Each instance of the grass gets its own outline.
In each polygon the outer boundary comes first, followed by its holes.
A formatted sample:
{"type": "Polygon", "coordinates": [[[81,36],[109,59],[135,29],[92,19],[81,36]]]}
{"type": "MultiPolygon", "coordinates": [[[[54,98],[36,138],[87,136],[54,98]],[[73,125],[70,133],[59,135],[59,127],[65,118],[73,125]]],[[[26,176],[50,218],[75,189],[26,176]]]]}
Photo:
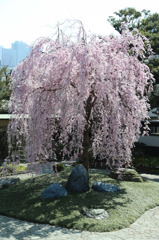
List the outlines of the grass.
{"type": "MultiPolygon", "coordinates": [[[[21,165],[22,164],[16,165],[8,164],[7,169],[8,176],[9,175],[13,174],[12,173],[16,174],[21,173],[25,173],[27,169],[27,166],[21,165]]],[[[2,167],[0,167],[0,177],[2,174],[1,175],[2,167]]]]}
{"type": "Polygon", "coordinates": [[[148,167],[152,167],[156,168],[154,167],[159,167],[159,156],[153,156],[145,155],[141,157],[135,157],[137,158],[133,160],[133,164],[136,166],[140,166],[140,165],[148,167]]]}
{"type": "Polygon", "coordinates": [[[25,166],[18,164],[20,165],[14,165],[10,164],[9,163],[8,168],[10,168],[10,171],[13,172],[17,173],[22,171],[26,171],[27,170],[27,166],[25,166]]]}
{"type": "Polygon", "coordinates": [[[100,193],[91,189],[89,192],[80,194],[73,194],[69,193],[66,197],[52,200],[42,200],[40,197],[42,191],[45,187],[54,182],[60,182],[64,187],[65,185],[70,171],[60,172],[58,176],[46,175],[36,178],[22,181],[6,189],[0,189],[0,214],[28,221],[42,223],[46,223],[74,229],[94,231],[99,232],[112,231],[127,227],[143,214],[147,210],[158,205],[159,205],[159,197],[158,193],[159,187],[158,183],[147,181],[143,183],[118,181],[110,178],[106,175],[101,173],[95,173],[97,172],[90,173],[90,186],[95,181],[103,181],[107,183],[115,184],[121,188],[121,192],[111,193],[100,193]],[[109,215],[109,218],[105,220],[97,220],[84,217],[81,213],[82,207],[93,208],[102,208],[108,211],[109,215]]]}

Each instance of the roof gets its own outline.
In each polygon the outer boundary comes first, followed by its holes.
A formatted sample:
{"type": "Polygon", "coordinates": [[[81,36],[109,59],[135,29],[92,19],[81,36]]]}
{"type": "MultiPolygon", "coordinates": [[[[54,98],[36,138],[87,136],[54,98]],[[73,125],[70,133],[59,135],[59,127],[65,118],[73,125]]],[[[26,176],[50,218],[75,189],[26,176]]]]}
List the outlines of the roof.
{"type": "Polygon", "coordinates": [[[154,119],[158,120],[159,119],[159,115],[158,114],[159,108],[155,108],[151,110],[152,111],[147,112],[147,115],[152,119],[150,120],[154,119]]]}

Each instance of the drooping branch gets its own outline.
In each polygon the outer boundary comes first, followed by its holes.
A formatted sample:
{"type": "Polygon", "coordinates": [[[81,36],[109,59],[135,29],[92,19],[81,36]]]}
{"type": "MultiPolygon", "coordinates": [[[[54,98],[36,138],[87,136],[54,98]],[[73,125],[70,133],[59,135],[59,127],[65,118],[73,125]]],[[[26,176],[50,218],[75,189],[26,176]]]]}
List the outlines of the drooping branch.
{"type": "Polygon", "coordinates": [[[28,93],[29,94],[25,97],[24,104],[26,104],[26,102],[28,99],[30,95],[35,94],[37,93],[35,92],[41,90],[41,94],[43,94],[43,92],[52,92],[53,93],[62,89],[64,87],[60,87],[55,89],[47,89],[43,87],[39,87],[35,89],[34,89],[28,93]]]}
{"type": "MultiPolygon", "coordinates": [[[[79,153],[83,152],[82,161],[86,168],[89,169],[88,155],[88,151],[91,146],[94,157],[104,158],[108,167],[127,165],[131,162],[131,149],[135,141],[139,138],[141,121],[145,119],[147,115],[148,105],[145,95],[145,89],[151,89],[153,78],[149,70],[143,62],[138,60],[138,55],[145,60],[143,39],[138,33],[135,35],[126,30],[123,32],[121,37],[106,37],[88,36],[81,25],[76,34],[70,37],[59,29],[57,37],[53,40],[49,39],[42,39],[37,42],[28,58],[23,61],[15,70],[12,76],[12,82],[13,88],[10,105],[10,110],[13,115],[20,114],[20,119],[12,119],[10,123],[10,134],[18,138],[18,135],[23,134],[26,139],[26,157],[29,162],[33,162],[40,159],[57,158],[58,143],[62,148],[62,158],[66,156],[75,159],[79,153]],[[130,55],[130,43],[133,44],[133,54],[130,55]],[[58,142],[53,141],[58,132],[58,142]],[[26,114],[28,114],[28,120],[24,119],[26,114]]],[[[75,25],[71,25],[72,29],[75,25]]]]}

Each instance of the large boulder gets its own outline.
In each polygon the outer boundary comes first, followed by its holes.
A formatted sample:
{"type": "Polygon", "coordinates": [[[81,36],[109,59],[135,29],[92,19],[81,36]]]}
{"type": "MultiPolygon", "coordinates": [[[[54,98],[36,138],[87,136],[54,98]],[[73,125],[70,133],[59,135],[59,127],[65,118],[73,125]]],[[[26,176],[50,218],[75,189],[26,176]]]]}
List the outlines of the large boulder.
{"type": "Polygon", "coordinates": [[[112,178],[124,181],[142,182],[143,182],[143,180],[140,176],[134,169],[124,168],[119,168],[119,169],[112,171],[111,172],[109,176],[112,178]]]}
{"type": "Polygon", "coordinates": [[[100,192],[115,192],[120,191],[120,188],[117,186],[112,184],[108,184],[101,182],[95,182],[92,186],[93,190],[100,192]]]}
{"type": "Polygon", "coordinates": [[[84,167],[84,166],[80,164],[76,166],[72,171],[69,177],[66,185],[66,189],[71,192],[80,193],[89,191],[90,187],[89,186],[89,177],[88,173],[84,167]]]}
{"type": "Polygon", "coordinates": [[[43,190],[41,194],[41,198],[46,199],[50,199],[62,197],[67,195],[67,191],[66,190],[61,184],[57,183],[54,183],[50,185],[43,190]]]}
{"type": "Polygon", "coordinates": [[[20,178],[16,177],[14,178],[4,178],[0,180],[0,188],[6,188],[20,181],[20,178]]]}

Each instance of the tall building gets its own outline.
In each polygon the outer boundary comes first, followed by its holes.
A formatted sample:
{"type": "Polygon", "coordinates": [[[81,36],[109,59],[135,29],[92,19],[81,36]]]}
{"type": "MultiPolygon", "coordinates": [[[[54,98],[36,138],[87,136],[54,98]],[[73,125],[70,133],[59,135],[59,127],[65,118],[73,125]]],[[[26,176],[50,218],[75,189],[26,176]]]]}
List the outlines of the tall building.
{"type": "Polygon", "coordinates": [[[28,55],[30,51],[30,47],[25,43],[21,41],[17,41],[13,43],[12,44],[12,50],[15,51],[15,61],[16,65],[20,62],[28,55]]]}
{"type": "Polygon", "coordinates": [[[5,66],[9,66],[7,67],[13,68],[27,56],[31,50],[31,48],[25,43],[21,41],[17,41],[13,43],[12,42],[12,47],[7,49],[8,48],[2,48],[4,47],[0,46],[0,67],[5,66]]]}
{"type": "Polygon", "coordinates": [[[16,66],[15,55],[16,54],[14,50],[12,49],[3,48],[2,51],[2,66],[14,67],[16,66]]]}

